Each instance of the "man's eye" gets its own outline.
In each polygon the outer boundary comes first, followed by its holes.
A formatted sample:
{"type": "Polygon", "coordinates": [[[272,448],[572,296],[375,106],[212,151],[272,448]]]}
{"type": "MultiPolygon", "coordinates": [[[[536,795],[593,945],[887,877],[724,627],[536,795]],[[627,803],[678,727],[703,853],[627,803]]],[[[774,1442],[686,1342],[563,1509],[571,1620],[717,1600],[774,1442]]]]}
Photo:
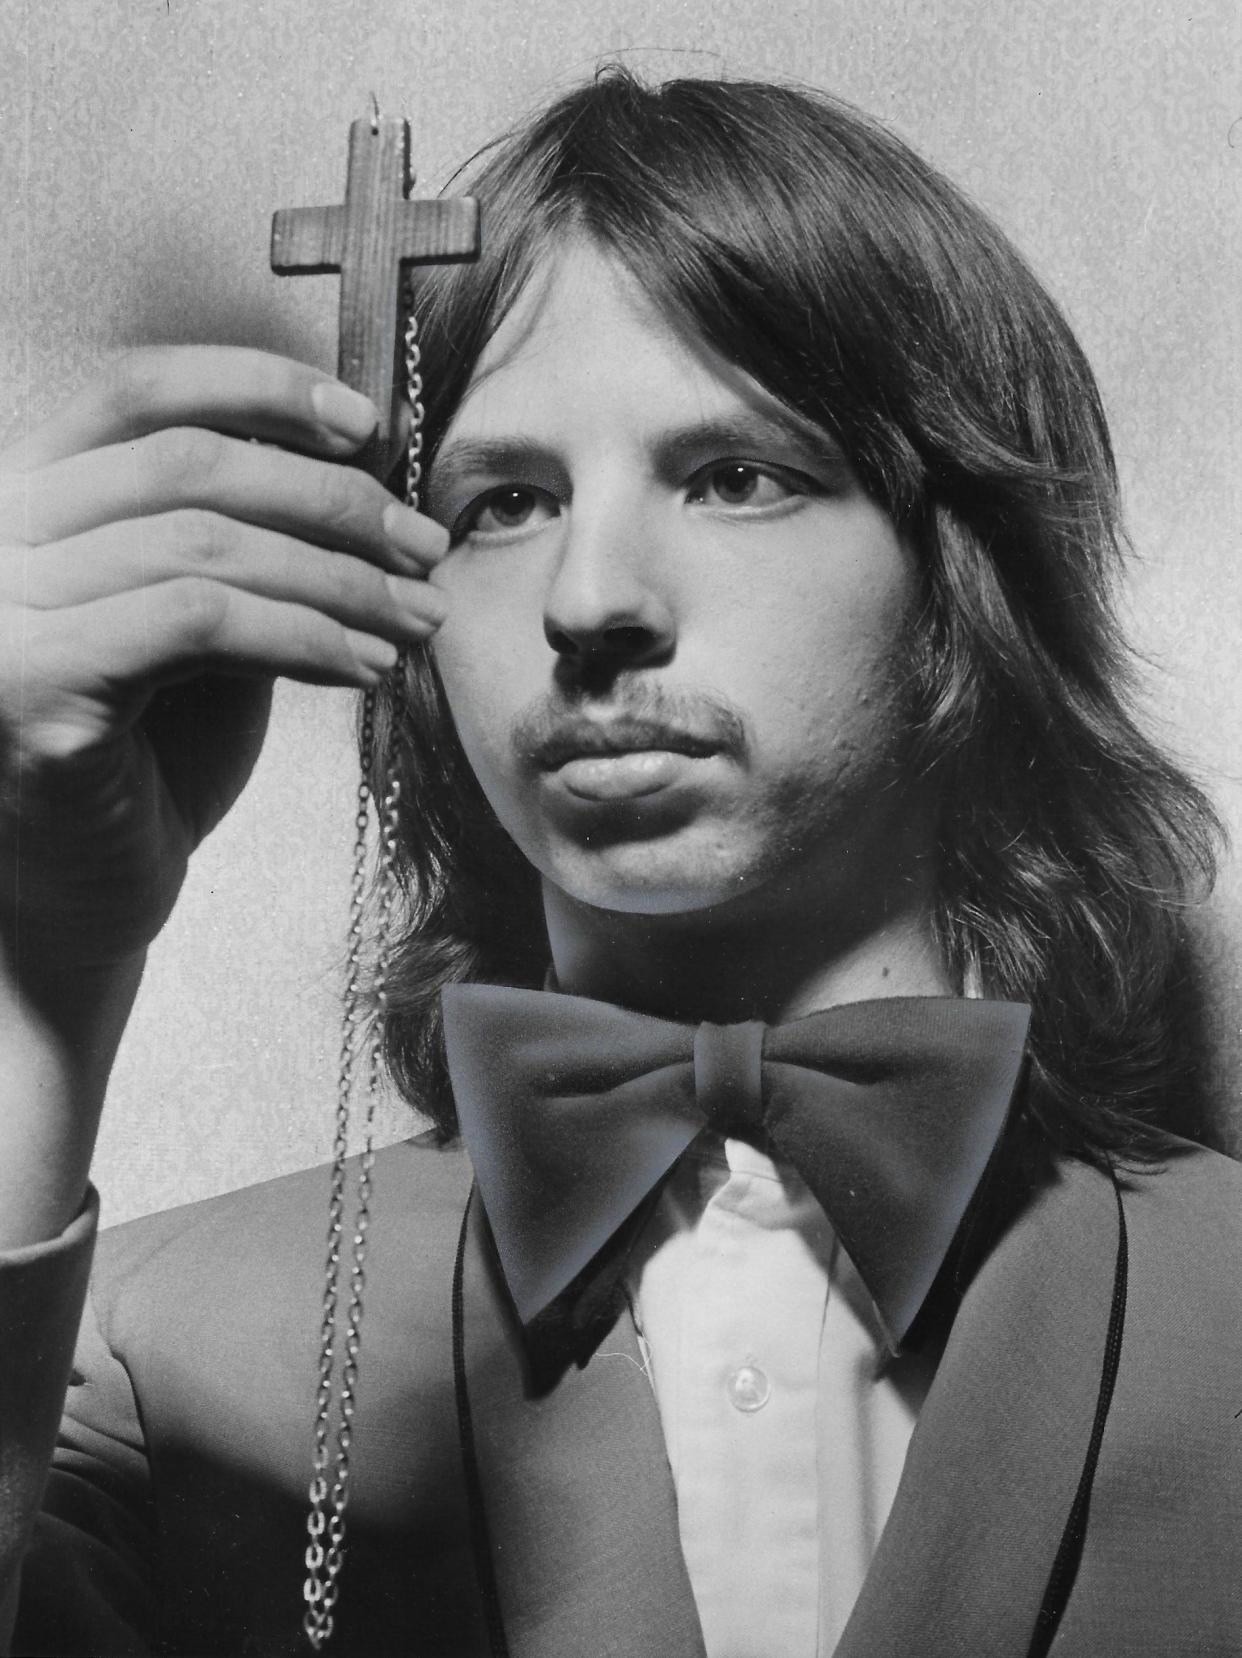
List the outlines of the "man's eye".
{"type": "Polygon", "coordinates": [[[453,540],[459,540],[467,535],[501,535],[528,527],[554,511],[554,505],[542,491],[518,486],[506,486],[489,492],[479,498],[461,514],[453,528],[453,540]]]}
{"type": "Polygon", "coordinates": [[[795,495],[810,493],[810,480],[802,480],[796,475],[755,464],[732,462],[711,467],[691,482],[688,497],[691,502],[709,505],[734,506],[761,506],[774,505],[795,495]]]}

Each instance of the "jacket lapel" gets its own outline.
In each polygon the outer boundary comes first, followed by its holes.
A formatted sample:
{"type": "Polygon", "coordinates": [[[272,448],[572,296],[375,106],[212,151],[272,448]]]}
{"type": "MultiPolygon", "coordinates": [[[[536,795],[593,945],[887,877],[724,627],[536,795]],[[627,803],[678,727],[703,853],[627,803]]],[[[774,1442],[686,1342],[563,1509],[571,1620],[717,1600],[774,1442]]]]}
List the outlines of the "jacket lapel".
{"type": "Polygon", "coordinates": [[[502,1281],[478,1198],[469,1209],[463,1277],[464,1354],[477,1457],[503,1622],[512,1658],[582,1658],[582,1654],[624,1654],[626,1658],[705,1658],[702,1638],[678,1538],[675,1496],[653,1391],[644,1371],[632,1319],[624,1312],[584,1369],[571,1364],[554,1387],[534,1397],[527,1378],[519,1328],[502,1281]]]}
{"type": "MultiPolygon", "coordinates": [[[[1024,1658],[1086,1455],[1103,1361],[1117,1245],[1116,1203],[1107,1178],[1073,1163],[1064,1165],[991,1252],[966,1291],[913,1436],[900,1487],[872,1567],[834,1658],[976,1658],[1024,1658]]],[[[640,1658],[705,1658],[702,1637],[678,1540],[675,1497],[657,1410],[628,1313],[623,1313],[584,1369],[571,1366],[549,1392],[531,1395],[519,1333],[480,1206],[471,1204],[464,1272],[465,1351],[476,1446],[505,1629],[513,1658],[579,1658],[585,1652],[640,1658]]]]}
{"type": "Polygon", "coordinates": [[[1115,1199],[1108,1179],[1079,1164],[1064,1165],[988,1257],[964,1297],[913,1437],[894,1506],[859,1600],[838,1646],[836,1658],[892,1658],[918,1651],[922,1658],[965,1658],[985,1651],[992,1658],[1023,1658],[1086,1456],[1104,1355],[1118,1236],[1115,1199]]]}

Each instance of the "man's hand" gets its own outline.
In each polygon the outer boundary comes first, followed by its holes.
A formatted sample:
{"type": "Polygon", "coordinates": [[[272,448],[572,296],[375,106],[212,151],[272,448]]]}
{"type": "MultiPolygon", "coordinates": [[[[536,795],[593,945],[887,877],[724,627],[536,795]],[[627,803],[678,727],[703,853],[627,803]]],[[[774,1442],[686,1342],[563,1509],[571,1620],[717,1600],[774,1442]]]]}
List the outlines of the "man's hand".
{"type": "Polygon", "coordinates": [[[147,349],[128,355],[39,430],[0,459],[0,927],[17,956],[60,967],[106,965],[140,952],[162,925],[182,883],[187,857],[233,804],[259,754],[274,675],[329,685],[371,685],[392,666],[400,644],[429,637],[444,614],[444,600],[423,579],[448,546],[443,530],[404,507],[367,474],[343,464],[370,434],[376,415],[364,398],[304,365],[248,349],[189,347],[147,349]]]}
{"type": "Polygon", "coordinates": [[[250,350],[198,347],[139,351],[125,358],[33,435],[0,458],[0,1250],[55,1237],[81,1208],[108,1073],[149,944],[173,907],[191,852],[228,811],[248,778],[263,741],[274,675],[328,685],[374,685],[394,663],[400,645],[429,637],[443,618],[445,600],[424,581],[449,539],[347,461],[371,433],[376,413],[364,399],[308,367],[250,350]]]}

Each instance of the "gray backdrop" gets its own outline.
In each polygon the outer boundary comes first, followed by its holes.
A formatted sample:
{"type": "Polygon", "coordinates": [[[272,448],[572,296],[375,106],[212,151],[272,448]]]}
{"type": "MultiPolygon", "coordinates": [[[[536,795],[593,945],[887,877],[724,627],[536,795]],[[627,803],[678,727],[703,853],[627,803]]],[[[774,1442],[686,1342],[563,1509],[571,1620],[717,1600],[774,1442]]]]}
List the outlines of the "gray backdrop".
{"type": "MultiPolygon", "coordinates": [[[[340,199],[347,123],[370,106],[411,117],[421,188],[433,191],[463,157],[500,128],[617,52],[653,73],[796,77],[838,92],[877,113],[972,192],[1010,231],[1067,309],[1098,371],[1113,420],[1137,552],[1126,604],[1148,661],[1151,707],[1174,748],[1203,775],[1236,827],[1242,815],[1235,736],[1240,728],[1239,365],[1237,194],[1242,158],[1241,15],[1232,0],[1176,8],[1149,0],[1048,0],[1036,8],[963,0],[918,6],[906,0],[719,0],[715,6],[616,0],[606,9],[571,0],[142,0],[6,0],[0,27],[0,166],[5,217],[0,279],[0,439],[16,437],[126,343],[178,339],[247,342],[334,366],[335,280],[276,281],[266,267],[272,209],[340,199]]],[[[178,913],[156,949],[118,1068],[97,1171],[110,1220],[320,1160],[330,1145],[338,965],[344,923],[353,772],[347,695],[282,687],[269,746],[245,802],[199,857],[178,913]]],[[[1219,1091],[1230,1091],[1238,1037],[1239,880],[1231,863],[1205,925],[1219,1091]]],[[[403,1115],[389,1106],[384,1133],[399,1133],[403,1115]]]]}

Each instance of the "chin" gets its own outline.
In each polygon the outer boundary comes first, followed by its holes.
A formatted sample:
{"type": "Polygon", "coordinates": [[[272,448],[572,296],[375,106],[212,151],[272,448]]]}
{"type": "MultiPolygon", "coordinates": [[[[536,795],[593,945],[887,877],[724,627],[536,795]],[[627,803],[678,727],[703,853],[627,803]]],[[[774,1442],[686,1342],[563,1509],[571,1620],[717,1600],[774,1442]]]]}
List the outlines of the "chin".
{"type": "Polygon", "coordinates": [[[613,846],[606,849],[580,849],[542,861],[544,877],[573,902],[613,913],[658,916],[709,911],[736,900],[762,881],[761,873],[740,868],[736,857],[725,861],[717,850],[689,855],[684,848],[676,852],[647,842],[613,846]]]}

